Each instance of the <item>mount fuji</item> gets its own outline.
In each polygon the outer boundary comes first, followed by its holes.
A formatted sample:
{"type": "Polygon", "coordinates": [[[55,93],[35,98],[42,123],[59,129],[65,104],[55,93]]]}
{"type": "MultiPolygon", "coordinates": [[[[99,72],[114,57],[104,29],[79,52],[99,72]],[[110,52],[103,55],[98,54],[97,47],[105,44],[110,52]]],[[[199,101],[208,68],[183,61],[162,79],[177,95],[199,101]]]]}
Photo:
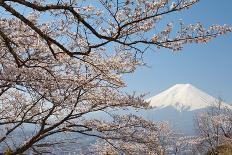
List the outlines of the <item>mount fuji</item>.
{"type": "MultiPolygon", "coordinates": [[[[172,87],[162,92],[155,96],[148,99],[146,100],[151,103],[150,104],[152,107],[160,109],[170,106],[181,112],[182,111],[192,111],[200,109],[202,109],[213,106],[219,102],[219,100],[211,96],[197,88],[190,84],[177,84],[172,87]]],[[[228,106],[228,105],[222,102],[221,105],[224,106],[228,106]]]]}
{"type": "MultiPolygon", "coordinates": [[[[190,84],[177,84],[162,92],[157,95],[146,100],[146,101],[150,102],[150,106],[154,107],[150,110],[144,111],[139,114],[146,118],[150,120],[161,121],[167,121],[176,129],[180,130],[185,133],[188,134],[193,134],[195,133],[194,126],[194,119],[198,113],[205,111],[211,107],[218,104],[219,100],[211,96],[192,85],[190,84]]],[[[225,107],[232,108],[232,106],[223,102],[220,102],[221,106],[225,107]]]]}

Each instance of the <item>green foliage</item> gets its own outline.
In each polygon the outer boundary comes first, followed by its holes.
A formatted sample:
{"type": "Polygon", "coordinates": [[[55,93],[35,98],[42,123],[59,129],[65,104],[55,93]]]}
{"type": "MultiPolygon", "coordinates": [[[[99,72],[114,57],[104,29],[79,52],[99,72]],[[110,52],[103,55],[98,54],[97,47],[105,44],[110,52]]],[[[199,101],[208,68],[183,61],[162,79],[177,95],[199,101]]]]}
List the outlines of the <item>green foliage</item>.
{"type": "Polygon", "coordinates": [[[11,149],[7,149],[4,153],[4,155],[13,155],[13,151],[11,149]]]}
{"type": "Polygon", "coordinates": [[[207,155],[232,155],[232,144],[226,144],[218,146],[213,150],[209,150],[206,154],[207,155]]]}

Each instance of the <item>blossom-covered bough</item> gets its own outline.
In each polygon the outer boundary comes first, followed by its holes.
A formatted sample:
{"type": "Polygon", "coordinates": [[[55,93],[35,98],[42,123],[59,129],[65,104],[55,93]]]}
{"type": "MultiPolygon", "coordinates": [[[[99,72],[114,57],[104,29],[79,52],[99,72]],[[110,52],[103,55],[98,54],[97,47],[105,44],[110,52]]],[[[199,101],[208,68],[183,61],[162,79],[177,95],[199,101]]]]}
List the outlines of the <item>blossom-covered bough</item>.
{"type": "Polygon", "coordinates": [[[222,101],[220,99],[217,104],[216,104],[207,111],[202,113],[197,116],[195,121],[196,125],[196,130],[199,134],[199,136],[195,139],[196,143],[195,145],[199,147],[202,152],[207,152],[210,154],[231,154],[232,148],[232,107],[230,106],[224,106],[222,101]]]}
{"type": "Polygon", "coordinates": [[[206,29],[200,23],[185,26],[183,22],[179,22],[179,31],[174,30],[174,23],[168,23],[166,27],[159,27],[159,21],[166,15],[187,9],[199,1],[196,0],[93,0],[0,0],[0,110],[0,147],[12,154],[18,154],[31,150],[38,153],[41,146],[50,146],[44,139],[59,133],[77,133],[87,136],[92,136],[105,141],[116,151],[132,154],[136,147],[141,146],[139,152],[157,154],[161,148],[161,141],[158,137],[167,130],[164,124],[147,121],[134,115],[110,116],[110,120],[103,120],[88,116],[97,112],[129,107],[138,108],[149,108],[148,104],[143,99],[143,95],[139,96],[126,94],[122,90],[126,85],[122,78],[124,74],[134,72],[138,66],[142,65],[142,56],[146,50],[157,48],[167,48],[174,51],[181,50],[184,44],[207,42],[213,38],[231,31],[231,27],[214,25],[206,29]],[[18,140],[14,134],[25,133],[20,135],[22,139],[18,140]],[[28,137],[27,128],[34,128],[28,137]],[[152,34],[154,27],[158,32],[152,34]]]}

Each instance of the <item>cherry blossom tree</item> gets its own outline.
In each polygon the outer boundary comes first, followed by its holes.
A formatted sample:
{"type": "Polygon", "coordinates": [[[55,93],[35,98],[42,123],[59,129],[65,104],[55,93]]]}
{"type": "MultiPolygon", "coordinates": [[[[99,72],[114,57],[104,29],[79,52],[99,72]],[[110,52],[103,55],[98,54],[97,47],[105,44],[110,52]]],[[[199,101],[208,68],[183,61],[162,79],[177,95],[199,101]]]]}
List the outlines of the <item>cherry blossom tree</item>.
{"type": "MultiPolygon", "coordinates": [[[[129,129],[134,134],[129,134],[130,138],[125,137],[121,137],[120,140],[116,140],[112,139],[108,142],[104,141],[98,141],[94,146],[91,152],[94,152],[94,154],[100,154],[98,155],[105,154],[118,154],[122,153],[129,154],[138,155],[142,154],[155,155],[161,155],[166,154],[169,148],[172,147],[174,140],[176,137],[175,133],[170,127],[168,123],[164,122],[158,122],[154,124],[151,126],[156,127],[156,130],[151,130],[156,132],[146,131],[136,131],[129,129]],[[146,139],[144,136],[143,141],[139,140],[141,136],[143,136],[144,132],[147,136],[146,139]],[[134,140],[130,140],[128,139],[132,139],[135,138],[134,140]],[[115,145],[111,145],[111,143],[113,144],[115,145]],[[149,135],[146,134],[149,133],[149,135]],[[152,141],[152,143],[149,142],[152,141]]],[[[121,133],[120,132],[121,136],[122,136],[126,135],[121,133]]],[[[125,130],[124,130],[123,132],[129,132],[125,130]]]]}
{"type": "Polygon", "coordinates": [[[215,105],[207,111],[199,114],[196,119],[196,129],[199,134],[197,138],[198,142],[195,144],[199,146],[199,148],[205,152],[209,151],[209,154],[211,154],[215,155],[221,153],[226,150],[230,151],[231,154],[232,148],[232,107],[230,106],[224,106],[220,100],[219,103],[215,105]],[[222,146],[225,150],[221,150],[222,146]]]}
{"type": "MultiPolygon", "coordinates": [[[[164,27],[159,27],[159,23],[165,15],[174,14],[179,11],[188,9],[199,1],[196,0],[89,0],[0,0],[0,99],[0,147],[11,154],[19,154],[29,150],[38,151],[40,146],[50,146],[44,139],[53,135],[70,133],[97,138],[106,142],[113,147],[127,152],[131,145],[138,146],[143,145],[147,151],[152,146],[159,146],[158,134],[166,130],[157,124],[132,115],[117,116],[109,114],[110,119],[106,121],[93,117],[86,117],[100,110],[108,114],[107,109],[115,109],[131,107],[136,108],[149,108],[149,104],[143,100],[143,95],[139,96],[125,93],[122,88],[127,87],[122,76],[135,71],[137,67],[143,65],[142,55],[148,50],[159,48],[167,48],[173,51],[181,50],[186,43],[205,43],[218,36],[232,31],[231,27],[227,26],[212,25],[207,30],[201,23],[186,25],[181,21],[177,23],[169,23],[164,27]],[[15,136],[18,132],[25,133],[28,127],[33,129],[29,136],[25,134],[20,141],[15,136]],[[155,28],[159,31],[155,35],[151,32],[155,28]]],[[[153,149],[153,154],[158,153],[153,149]]]]}

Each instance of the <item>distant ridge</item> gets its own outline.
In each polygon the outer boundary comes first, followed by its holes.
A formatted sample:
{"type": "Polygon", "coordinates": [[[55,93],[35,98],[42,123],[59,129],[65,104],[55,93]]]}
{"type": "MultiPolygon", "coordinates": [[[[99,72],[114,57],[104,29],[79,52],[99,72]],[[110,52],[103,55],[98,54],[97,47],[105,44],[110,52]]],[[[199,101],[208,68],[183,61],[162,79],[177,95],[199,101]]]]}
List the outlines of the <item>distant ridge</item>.
{"type": "MultiPolygon", "coordinates": [[[[177,84],[155,96],[148,99],[146,100],[149,101],[151,106],[160,109],[167,107],[172,107],[179,111],[191,111],[195,110],[202,109],[212,106],[218,103],[218,99],[215,98],[202,91],[194,86],[190,84],[177,84]]],[[[223,106],[227,106],[231,108],[231,106],[227,104],[223,103],[220,104],[223,106]]]]}

